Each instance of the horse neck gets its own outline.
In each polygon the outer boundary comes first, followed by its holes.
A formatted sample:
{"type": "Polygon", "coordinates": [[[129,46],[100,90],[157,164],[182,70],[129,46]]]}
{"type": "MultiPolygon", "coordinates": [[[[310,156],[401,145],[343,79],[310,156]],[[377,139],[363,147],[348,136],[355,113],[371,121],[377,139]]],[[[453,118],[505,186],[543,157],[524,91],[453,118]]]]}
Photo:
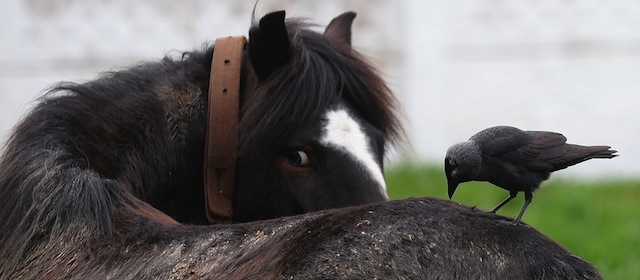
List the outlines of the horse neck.
{"type": "MultiPolygon", "coordinates": [[[[206,224],[204,200],[204,156],[205,152],[208,98],[208,89],[210,82],[210,65],[213,51],[209,49],[206,53],[194,53],[182,61],[183,68],[192,70],[186,71],[171,84],[161,86],[157,93],[166,111],[165,116],[167,130],[166,137],[150,141],[151,147],[145,158],[141,163],[144,167],[142,172],[127,172],[127,182],[137,182],[146,178],[156,178],[154,182],[137,184],[132,192],[136,197],[166,213],[180,222],[196,224],[206,224]]],[[[245,51],[243,61],[240,84],[240,107],[252,98],[256,85],[256,79],[245,51]]]]}

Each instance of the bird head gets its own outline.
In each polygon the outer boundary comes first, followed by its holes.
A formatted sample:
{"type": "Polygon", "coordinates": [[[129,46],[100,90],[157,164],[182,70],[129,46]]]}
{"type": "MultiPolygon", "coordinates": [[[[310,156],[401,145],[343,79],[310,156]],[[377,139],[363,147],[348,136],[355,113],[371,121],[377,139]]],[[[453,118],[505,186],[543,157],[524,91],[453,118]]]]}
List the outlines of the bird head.
{"type": "Polygon", "coordinates": [[[447,156],[445,159],[445,173],[447,180],[448,189],[448,193],[449,199],[451,199],[460,182],[458,179],[459,172],[457,167],[457,163],[455,160],[451,159],[447,156]]]}
{"type": "Polygon", "coordinates": [[[471,141],[460,143],[448,148],[444,164],[445,173],[447,180],[449,200],[451,199],[457,187],[461,183],[477,179],[479,171],[482,167],[482,160],[479,148],[471,141]]]}

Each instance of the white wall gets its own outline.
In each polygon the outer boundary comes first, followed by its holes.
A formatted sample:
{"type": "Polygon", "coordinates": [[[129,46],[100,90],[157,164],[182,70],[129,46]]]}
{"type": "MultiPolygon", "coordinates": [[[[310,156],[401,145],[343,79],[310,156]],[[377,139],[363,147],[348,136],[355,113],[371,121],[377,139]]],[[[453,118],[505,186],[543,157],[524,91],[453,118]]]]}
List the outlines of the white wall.
{"type": "MultiPolygon", "coordinates": [[[[393,1],[341,0],[307,1],[260,0],[258,14],[285,8],[290,16],[306,17],[323,26],[342,11],[351,10],[358,12],[354,28],[354,45],[374,61],[403,103],[407,119],[410,145],[399,159],[415,158],[440,164],[447,147],[488,126],[506,124],[528,129],[554,130],[565,134],[571,142],[583,144],[608,144],[620,151],[621,157],[609,161],[595,160],[559,173],[566,176],[639,175],[640,150],[635,147],[640,115],[637,108],[640,96],[640,3],[618,1],[499,1],[421,0],[393,1]]],[[[158,59],[169,52],[195,49],[220,36],[247,34],[254,1],[160,1],[90,0],[86,1],[0,0],[0,138],[4,139],[12,127],[46,88],[61,80],[80,81],[90,79],[102,71],[118,69],[142,60],[158,59]]]]}

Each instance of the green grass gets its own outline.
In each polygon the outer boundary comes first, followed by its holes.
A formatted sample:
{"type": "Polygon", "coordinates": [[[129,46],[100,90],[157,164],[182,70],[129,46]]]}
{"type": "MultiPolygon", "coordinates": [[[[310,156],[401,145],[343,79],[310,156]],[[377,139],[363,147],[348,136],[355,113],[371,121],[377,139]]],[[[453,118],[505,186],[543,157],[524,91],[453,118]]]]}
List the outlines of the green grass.
{"type": "MultiPolygon", "coordinates": [[[[594,264],[600,271],[604,279],[637,279],[640,272],[640,180],[625,179],[596,181],[579,181],[557,180],[552,179],[544,182],[541,188],[534,195],[533,201],[523,216],[523,221],[564,246],[573,253],[594,264]]],[[[412,197],[433,197],[447,199],[446,180],[442,168],[426,165],[405,164],[390,168],[386,173],[390,199],[400,199],[412,197]]],[[[481,209],[490,210],[509,195],[507,191],[484,182],[470,182],[459,185],[455,193],[454,200],[470,206],[476,206],[481,209]]],[[[516,217],[524,202],[522,193],[518,197],[503,207],[498,214],[510,217],[516,217]]]]}

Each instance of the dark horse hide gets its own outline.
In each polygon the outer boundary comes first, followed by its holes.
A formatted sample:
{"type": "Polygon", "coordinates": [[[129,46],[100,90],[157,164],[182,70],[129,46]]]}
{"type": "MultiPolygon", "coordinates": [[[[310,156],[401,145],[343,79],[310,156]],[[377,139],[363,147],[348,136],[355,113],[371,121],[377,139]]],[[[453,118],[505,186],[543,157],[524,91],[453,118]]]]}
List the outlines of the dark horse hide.
{"type": "MultiPolygon", "coordinates": [[[[596,269],[532,228],[522,225],[514,226],[509,219],[448,201],[427,198],[387,202],[329,210],[278,219],[240,224],[204,226],[184,226],[166,224],[138,215],[125,216],[113,225],[114,230],[88,238],[85,226],[74,224],[68,239],[56,238],[51,246],[37,249],[37,255],[25,259],[19,269],[4,275],[11,278],[136,279],[601,279],[596,269]]],[[[122,201],[111,201],[118,205],[122,201]]]]}
{"type": "Polygon", "coordinates": [[[270,13],[252,26],[242,68],[239,146],[233,205],[235,222],[249,222],[226,225],[208,225],[204,213],[203,168],[206,104],[213,47],[116,72],[104,74],[97,80],[82,84],[61,84],[51,91],[15,129],[6,146],[0,164],[0,279],[264,279],[353,278],[474,279],[598,279],[597,270],[533,229],[509,224],[508,220],[450,202],[433,199],[387,202],[382,167],[385,148],[400,133],[393,96],[375,71],[351,47],[351,24],[356,14],[348,12],[334,19],[322,34],[310,30],[311,26],[297,20],[284,21],[284,12],[270,13]]]}

